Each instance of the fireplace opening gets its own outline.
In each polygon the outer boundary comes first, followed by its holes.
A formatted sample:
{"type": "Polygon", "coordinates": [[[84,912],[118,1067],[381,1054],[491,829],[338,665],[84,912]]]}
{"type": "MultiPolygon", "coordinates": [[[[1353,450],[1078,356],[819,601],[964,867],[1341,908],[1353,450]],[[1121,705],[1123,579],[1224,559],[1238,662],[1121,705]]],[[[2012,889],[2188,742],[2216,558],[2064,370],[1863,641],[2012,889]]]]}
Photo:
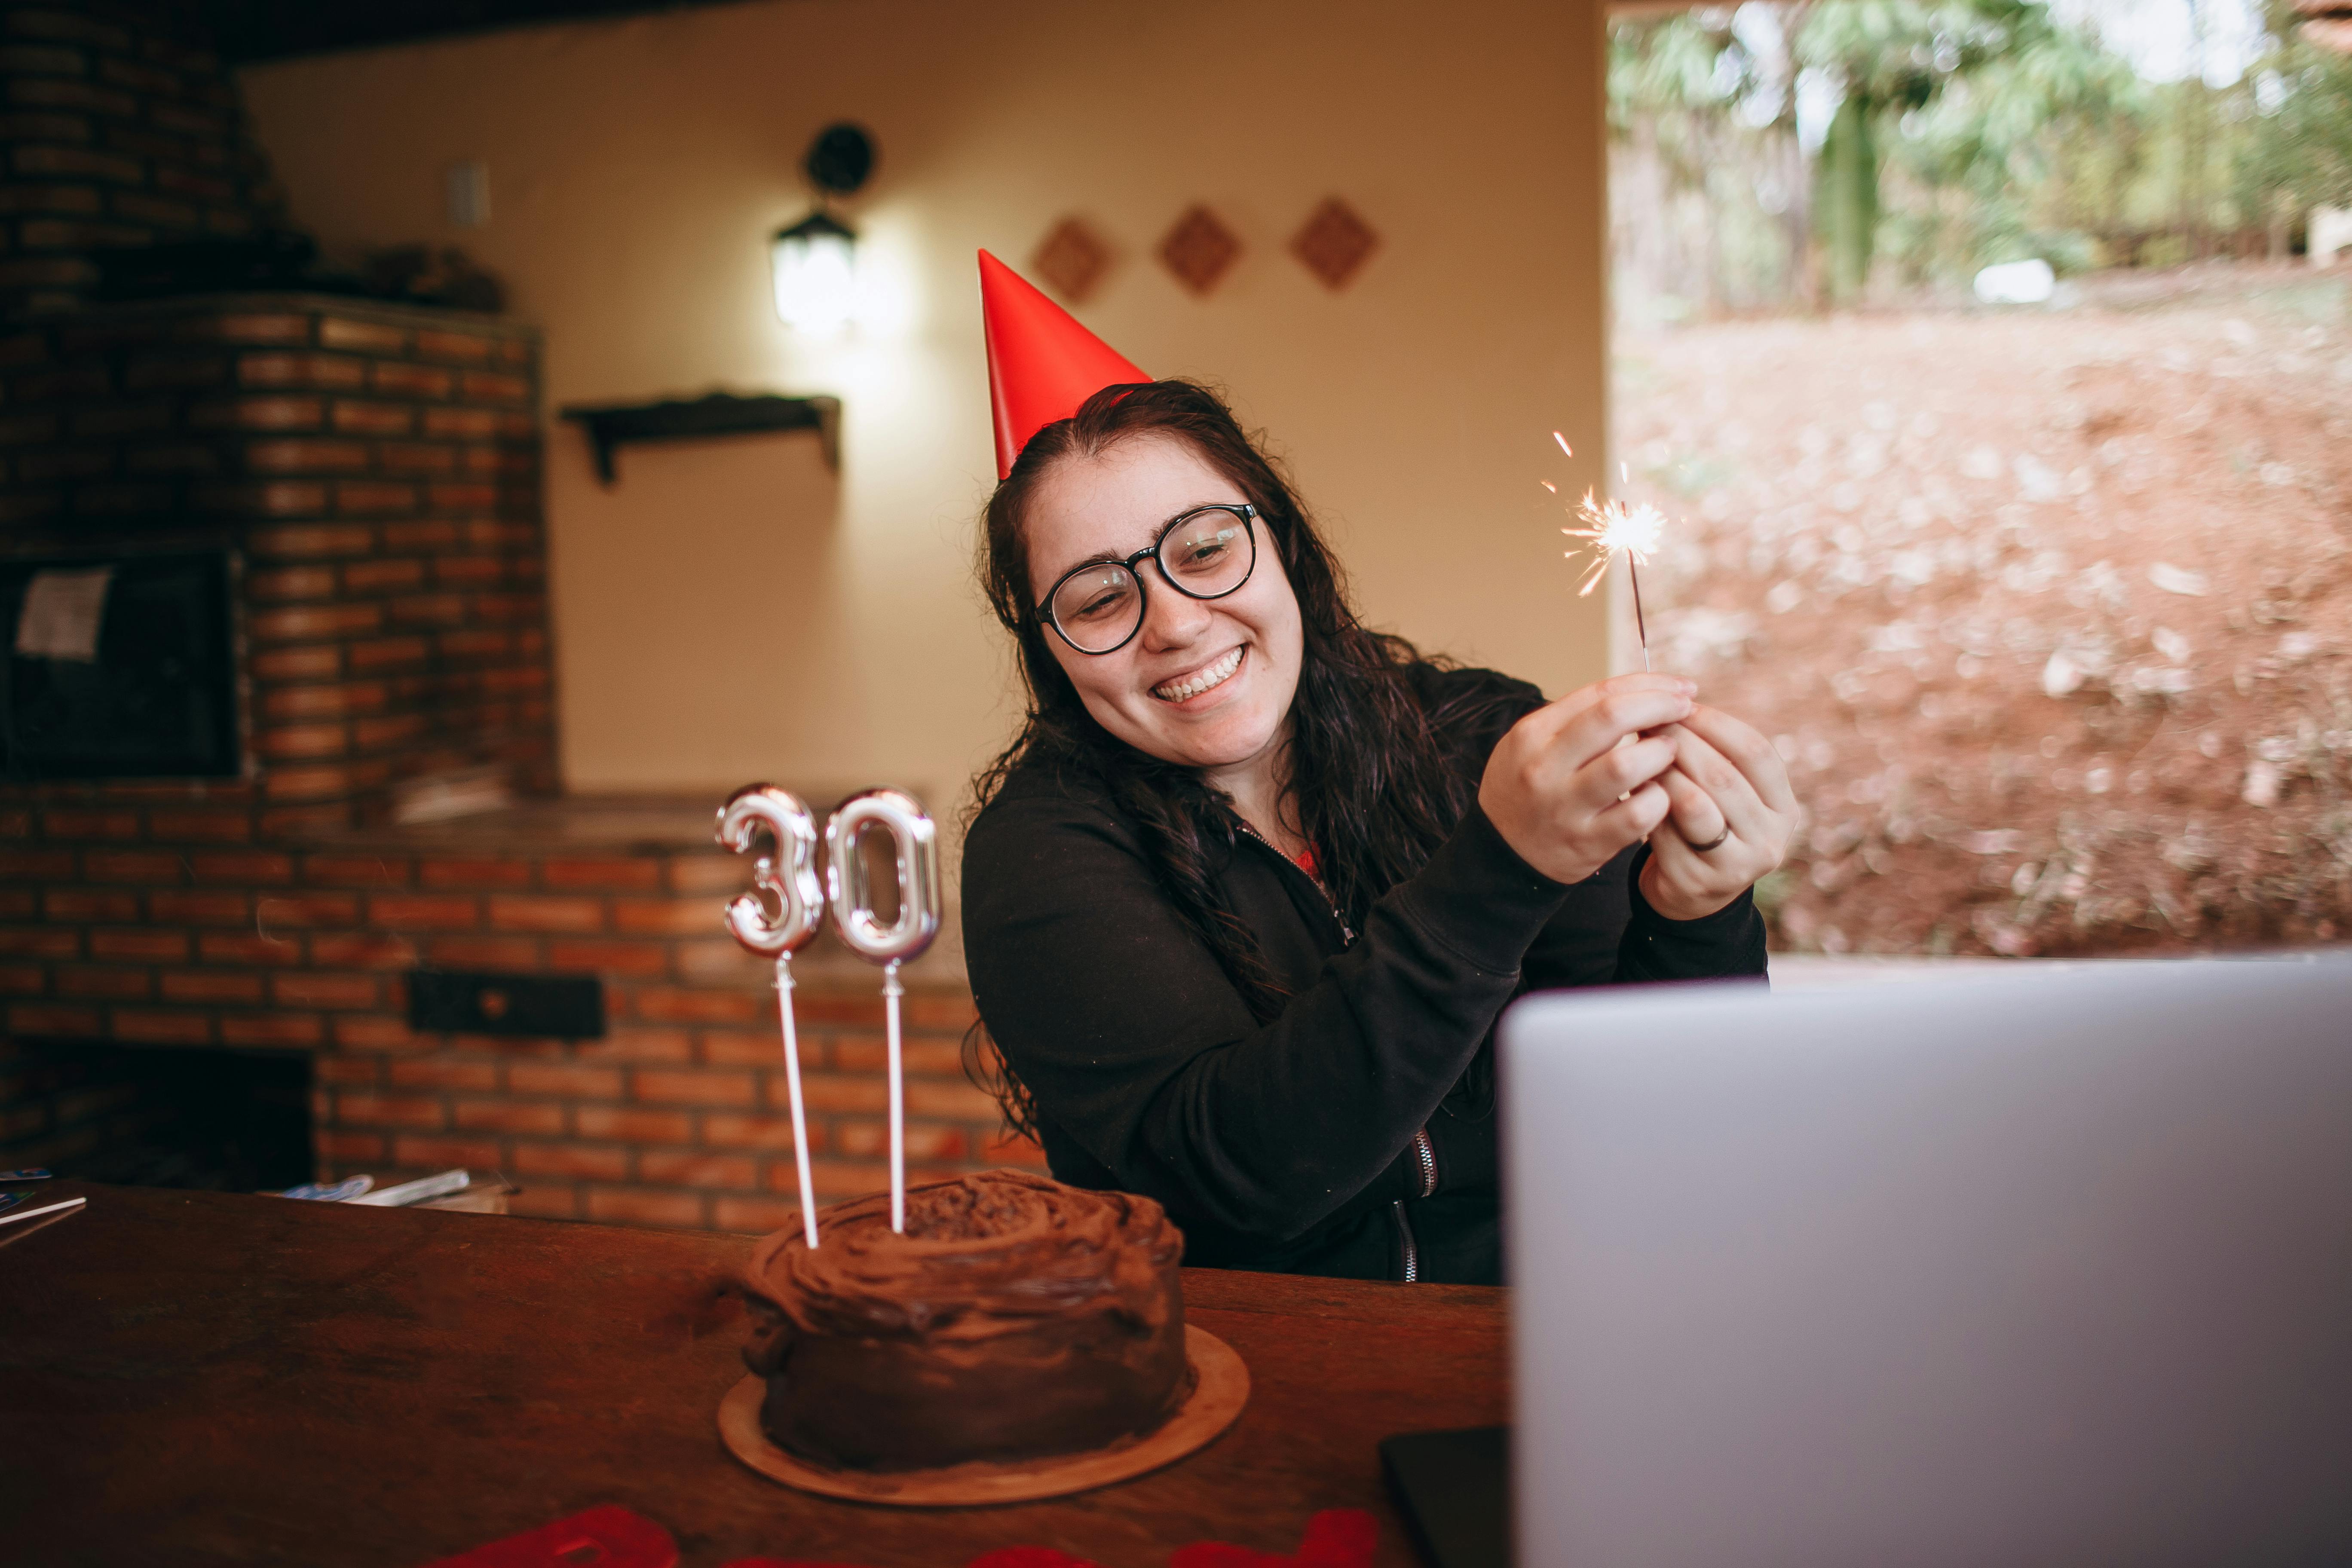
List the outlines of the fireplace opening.
{"type": "Polygon", "coordinates": [[[0,680],[0,773],[12,780],[236,776],[239,770],[228,559],[224,552],[203,553],[0,563],[0,624],[13,628],[5,680],[0,680]]]}
{"type": "Polygon", "coordinates": [[[0,1071],[20,1086],[9,1107],[12,1135],[0,1143],[0,1166],[46,1165],[66,1178],[163,1187],[245,1192],[285,1189],[311,1180],[311,1059],[308,1053],[122,1047],[81,1043],[26,1041],[0,1049],[0,1071]]]}

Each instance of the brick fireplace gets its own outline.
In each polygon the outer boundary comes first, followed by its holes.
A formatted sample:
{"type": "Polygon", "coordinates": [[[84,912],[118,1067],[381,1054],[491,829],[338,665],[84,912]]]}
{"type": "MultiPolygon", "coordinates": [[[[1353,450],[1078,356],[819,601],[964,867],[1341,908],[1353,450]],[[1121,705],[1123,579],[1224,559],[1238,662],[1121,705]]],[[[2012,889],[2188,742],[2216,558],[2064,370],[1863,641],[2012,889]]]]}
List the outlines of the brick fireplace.
{"type": "MultiPolygon", "coordinates": [[[[277,220],[259,157],[243,139],[229,79],[200,48],[103,18],[16,8],[0,79],[17,104],[4,197],[16,260],[0,262],[13,322],[0,337],[0,566],[14,575],[112,571],[117,585],[156,561],[217,561],[226,603],[235,747],[203,776],[62,776],[17,736],[0,790],[0,1162],[76,1168],[155,1118],[185,1074],[139,1073],[155,1052],[261,1054],[308,1067],[312,1173],[394,1178],[461,1165],[507,1173],[520,1213],[753,1230],[783,1224],[793,1167],[768,972],[723,937],[718,910],[748,872],[710,840],[714,800],[564,797],[559,788],[547,596],[538,338],[509,319],[302,292],[200,295],[111,305],[90,300],[91,248],[181,238],[184,206],[198,231],[234,235],[277,220]],[[410,978],[420,971],[593,978],[604,1030],[562,1038],[412,1028],[410,978]]],[[[799,1002],[818,1184],[832,1198],[884,1184],[881,1009],[875,972],[824,946],[807,955],[799,1002]]],[[[908,1153],[920,1172],[1038,1160],[1034,1148],[999,1142],[995,1105],[964,1080],[960,1057],[969,992],[909,972],[908,1153]]],[[[10,693],[37,689],[50,668],[11,647],[10,693]]]]}
{"type": "Polygon", "coordinates": [[[385,816],[399,788],[431,774],[504,766],[527,791],[551,785],[553,731],[538,479],[537,342],[526,330],[467,315],[320,297],[214,297],[84,310],[24,326],[0,342],[0,447],[9,457],[0,513],[11,555],[69,564],[215,550],[230,560],[247,694],[245,745],[256,766],[245,787],[213,785],[163,816],[164,834],[230,842],[385,816]]]}

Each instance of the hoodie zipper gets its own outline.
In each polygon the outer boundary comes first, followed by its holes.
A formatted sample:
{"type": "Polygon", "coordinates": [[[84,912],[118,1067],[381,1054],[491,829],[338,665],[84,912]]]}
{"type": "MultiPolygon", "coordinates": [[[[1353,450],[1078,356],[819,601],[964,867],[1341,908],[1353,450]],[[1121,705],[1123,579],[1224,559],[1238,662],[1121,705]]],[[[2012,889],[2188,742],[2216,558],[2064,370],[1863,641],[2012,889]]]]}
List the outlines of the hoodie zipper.
{"type": "MultiPolygon", "coordinates": [[[[1402,1258],[1401,1280],[1407,1283],[1419,1282],[1420,1268],[1417,1243],[1403,1201],[1398,1200],[1391,1203],[1392,1216],[1398,1231],[1402,1258]]],[[[1425,1198],[1434,1194],[1437,1187],[1437,1167],[1433,1141],[1424,1127],[1415,1132],[1411,1147],[1419,1172],[1420,1190],[1416,1196],[1425,1198]]]]}
{"type": "Polygon", "coordinates": [[[1419,1263],[1416,1240],[1402,1201],[1398,1201],[1391,1204],[1392,1217],[1397,1229],[1402,1253],[1401,1281],[1414,1284],[1419,1279],[1419,1263]]]}
{"type": "MultiPolygon", "coordinates": [[[[1357,937],[1324,883],[1276,847],[1245,820],[1236,816],[1240,832],[1266,847],[1286,865],[1307,878],[1323,898],[1342,937],[1343,946],[1351,946],[1357,937]]],[[[1403,1283],[1419,1282],[1420,1266],[1417,1241],[1402,1199],[1391,1203],[1391,1215],[1398,1233],[1402,1258],[1401,1279],[1403,1283]]],[[[1438,1186],[1438,1169],[1433,1142],[1425,1127],[1415,1131],[1412,1146],[1420,1178],[1419,1198],[1433,1196],[1438,1186]]]]}
{"type": "MultiPolygon", "coordinates": [[[[1398,1199],[1387,1208],[1397,1226],[1397,1247],[1404,1255],[1404,1268],[1399,1277],[1411,1286],[1421,1284],[1421,1245],[1413,1237],[1413,1224],[1404,1212],[1404,1199],[1398,1199]]],[[[1421,1191],[1412,1196],[1428,1196],[1437,1190],[1437,1145],[1430,1142],[1430,1129],[1423,1129],[1413,1135],[1413,1162],[1421,1170],[1421,1191]]]]}
{"type": "Polygon", "coordinates": [[[1438,1185],[1438,1168],[1432,1138],[1425,1127],[1415,1133],[1412,1147],[1421,1177],[1421,1189],[1417,1196],[1424,1199],[1434,1194],[1438,1185]]]}
{"type": "Polygon", "coordinates": [[[1307,879],[1323,899],[1341,935],[1344,947],[1352,946],[1356,937],[1328,889],[1319,878],[1309,873],[1281,851],[1236,814],[1235,819],[1241,833],[1264,846],[1286,866],[1307,879]]]}

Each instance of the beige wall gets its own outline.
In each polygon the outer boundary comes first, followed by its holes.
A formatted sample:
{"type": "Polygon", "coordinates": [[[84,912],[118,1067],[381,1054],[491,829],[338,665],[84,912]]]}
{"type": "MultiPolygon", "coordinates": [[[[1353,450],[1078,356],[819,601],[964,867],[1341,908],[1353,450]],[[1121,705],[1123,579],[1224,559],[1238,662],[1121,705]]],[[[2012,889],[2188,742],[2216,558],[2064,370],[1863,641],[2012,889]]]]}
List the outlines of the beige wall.
{"type": "Polygon", "coordinates": [[[1055,219],[1081,212],[1121,246],[1121,265],[1081,318],[1144,368],[1214,378],[1285,454],[1337,538],[1370,618],[1421,642],[1565,690],[1605,664],[1601,601],[1578,602],[1541,476],[1575,490],[1599,479],[1604,422],[1600,18],[1591,0],[1105,5],[1097,0],[765,0],[629,20],[556,26],[253,68],[243,75],[250,108],[299,219],[332,251],[417,239],[460,245],[507,279],[515,310],[544,326],[550,405],[729,388],[837,392],[845,401],[843,472],[834,479],[805,436],[625,449],[617,487],[599,489],[576,431],[551,424],[547,479],[565,776],[573,789],[722,789],[749,778],[908,784],[948,809],[1016,715],[1008,653],[971,584],[973,520],[993,478],[972,251],[984,245],[1021,268],[1055,219]],[[807,210],[796,163],[815,129],[840,117],[870,126],[883,153],[877,178],[848,211],[863,233],[871,317],[851,339],[811,343],[780,327],[769,304],[765,235],[807,210]],[[1283,248],[1316,201],[1337,193],[1359,207],[1385,244],[1349,292],[1328,294],[1283,248]],[[1245,239],[1241,266],[1205,302],[1183,294],[1150,251],[1193,199],[1209,202],[1245,239]],[[493,218],[481,229],[452,229],[441,207],[444,165],[474,157],[488,163],[493,218]],[[1564,428],[1581,460],[1563,461],[1548,434],[1564,428]]]}

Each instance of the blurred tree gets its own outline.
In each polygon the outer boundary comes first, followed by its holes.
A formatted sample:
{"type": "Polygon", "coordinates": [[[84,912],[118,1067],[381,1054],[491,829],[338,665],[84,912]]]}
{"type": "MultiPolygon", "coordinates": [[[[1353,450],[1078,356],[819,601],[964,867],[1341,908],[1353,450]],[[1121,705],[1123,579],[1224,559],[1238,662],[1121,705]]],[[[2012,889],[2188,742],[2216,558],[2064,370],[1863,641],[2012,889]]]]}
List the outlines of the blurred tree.
{"type": "Polygon", "coordinates": [[[1916,116],[1999,61],[2012,68],[2070,36],[2038,0],[1844,0],[1814,6],[1795,38],[1795,58],[1801,68],[1821,72],[1836,87],[1840,99],[1816,166],[1816,211],[1833,293],[1840,300],[1857,297],[1868,283],[1881,217],[1883,150],[1904,117],[1916,116]]]}
{"type": "Polygon", "coordinates": [[[2088,31],[2063,25],[2019,28],[2009,47],[1995,52],[1922,109],[1902,117],[1891,158],[1920,199],[1906,205],[1907,229],[1897,247],[1906,272],[1915,281],[1964,274],[1987,262],[2042,257],[2063,271],[2081,270],[2097,263],[2095,236],[2119,227],[2124,197],[2144,163],[2149,97],[2127,63],[2088,31]]]}
{"type": "Polygon", "coordinates": [[[1830,261],[1829,277],[1833,295],[1842,301],[1858,297],[1865,287],[1877,244],[1881,210],[1878,196],[1880,157],[1875,124],[1878,117],[1865,100],[1849,96],[1838,108],[1827,130],[1816,166],[1815,211],[1819,233],[1830,261]]]}
{"type": "Polygon", "coordinates": [[[2274,0],[2266,20],[2277,46],[2251,76],[2246,89],[2252,110],[2236,163],[2236,181],[2244,200],[2259,210],[2301,212],[2316,205],[2352,206],[2352,57],[2311,42],[2293,5],[2274,0]]]}
{"type": "Polygon", "coordinates": [[[1654,233],[1643,260],[1656,280],[1671,289],[1690,288],[1711,307],[1724,293],[1719,247],[1724,216],[1709,194],[1714,179],[1753,132],[1738,115],[1738,106],[1757,91],[1763,77],[1754,51],[1737,36],[1729,8],[1702,8],[1654,21],[1622,23],[1612,29],[1608,110],[1612,136],[1632,154],[1624,184],[1646,188],[1622,192],[1649,209],[1654,233]],[[1692,205],[1696,220],[1696,267],[1679,265],[1677,238],[1676,208],[1692,205]]]}
{"type": "Polygon", "coordinates": [[[2048,0],[1753,0],[1613,25],[1609,109],[1612,140],[1612,196],[1622,300],[1666,321],[1685,310],[1860,298],[1881,261],[1905,284],[1961,285],[1985,263],[2040,256],[2063,272],[2119,264],[2161,265],[2245,245],[2269,223],[2274,251],[2284,244],[2284,213],[2352,200],[2352,64],[2295,37],[2294,0],[2270,0],[2274,47],[2260,68],[2234,87],[2143,80],[2088,27],[2053,16],[2048,0]]]}

